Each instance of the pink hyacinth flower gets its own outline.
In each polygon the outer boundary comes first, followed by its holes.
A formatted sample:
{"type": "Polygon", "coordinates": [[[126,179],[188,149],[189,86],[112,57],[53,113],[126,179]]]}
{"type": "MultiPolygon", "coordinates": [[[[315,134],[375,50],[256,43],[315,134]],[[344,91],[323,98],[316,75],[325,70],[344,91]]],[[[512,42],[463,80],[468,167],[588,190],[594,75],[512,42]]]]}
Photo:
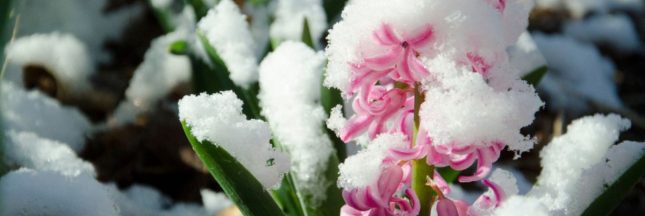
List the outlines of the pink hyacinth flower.
{"type": "Polygon", "coordinates": [[[506,0],[485,0],[497,10],[502,14],[506,6],[506,0]]]}
{"type": "Polygon", "coordinates": [[[374,39],[376,40],[377,44],[385,48],[386,52],[381,54],[373,55],[364,54],[364,63],[366,67],[374,71],[381,71],[392,70],[389,76],[394,80],[411,84],[430,74],[417,57],[419,49],[427,45],[433,38],[433,31],[432,27],[427,27],[419,34],[403,38],[396,34],[389,24],[382,24],[380,28],[373,32],[374,39]]]}
{"type": "Polygon", "coordinates": [[[411,188],[406,188],[401,195],[396,193],[402,185],[404,178],[404,171],[398,166],[394,165],[384,169],[382,172],[376,185],[363,188],[359,188],[348,191],[343,191],[343,197],[346,204],[341,210],[341,215],[351,215],[355,216],[364,215],[408,215],[410,216],[418,214],[420,208],[418,199],[411,188]]]}

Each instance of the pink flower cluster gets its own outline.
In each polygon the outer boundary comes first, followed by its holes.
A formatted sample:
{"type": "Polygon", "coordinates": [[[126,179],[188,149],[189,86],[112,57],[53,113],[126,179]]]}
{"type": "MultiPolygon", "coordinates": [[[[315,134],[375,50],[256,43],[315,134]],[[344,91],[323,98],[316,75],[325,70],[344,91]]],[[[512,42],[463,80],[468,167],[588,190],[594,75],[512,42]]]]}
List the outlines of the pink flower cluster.
{"type": "MultiPolygon", "coordinates": [[[[452,216],[475,215],[481,210],[490,210],[499,206],[506,196],[504,191],[496,184],[486,179],[492,169],[492,164],[499,159],[501,151],[508,145],[504,142],[487,140],[477,144],[449,143],[436,144],[422,121],[415,131],[415,96],[425,94],[423,84],[434,78],[434,73],[424,62],[427,52],[437,45],[436,35],[438,30],[432,22],[413,30],[406,28],[400,30],[390,23],[382,22],[377,28],[372,30],[370,40],[374,47],[367,49],[357,48],[359,59],[346,62],[350,69],[350,83],[344,94],[348,97],[353,97],[352,106],[354,114],[338,132],[341,139],[345,142],[349,142],[361,136],[366,136],[368,140],[372,140],[382,134],[403,134],[408,144],[402,148],[389,148],[381,164],[381,171],[376,182],[367,186],[355,188],[345,188],[343,195],[346,204],[341,211],[341,215],[418,215],[420,202],[411,186],[412,160],[424,159],[429,166],[440,167],[449,167],[460,172],[476,164],[476,171],[471,175],[458,177],[458,182],[469,182],[480,181],[492,190],[492,194],[484,194],[474,203],[470,205],[460,200],[452,200],[442,195],[449,192],[448,186],[437,172],[429,179],[430,185],[427,190],[434,190],[439,194],[436,208],[439,216],[452,216]]],[[[497,62],[488,60],[479,54],[477,49],[473,48],[454,60],[458,64],[470,69],[474,73],[480,74],[483,79],[488,79],[497,62]]],[[[500,13],[505,13],[506,0],[485,0],[500,13]]],[[[423,103],[440,103],[440,101],[426,101],[423,103]]]]}

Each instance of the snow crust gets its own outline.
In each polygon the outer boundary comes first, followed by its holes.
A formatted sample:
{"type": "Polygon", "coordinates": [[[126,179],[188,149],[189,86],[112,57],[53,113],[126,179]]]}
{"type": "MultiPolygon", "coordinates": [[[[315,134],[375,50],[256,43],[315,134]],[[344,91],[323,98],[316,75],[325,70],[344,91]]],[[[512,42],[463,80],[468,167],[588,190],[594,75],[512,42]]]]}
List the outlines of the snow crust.
{"type": "Polygon", "coordinates": [[[187,95],[179,101],[179,118],[187,124],[198,141],[207,141],[224,149],[241,163],[267,189],[279,183],[284,173],[288,171],[290,167],[288,154],[274,150],[269,142],[271,138],[271,132],[267,123],[257,119],[247,120],[242,111],[242,103],[231,90],[219,93],[213,94],[187,95]]]}

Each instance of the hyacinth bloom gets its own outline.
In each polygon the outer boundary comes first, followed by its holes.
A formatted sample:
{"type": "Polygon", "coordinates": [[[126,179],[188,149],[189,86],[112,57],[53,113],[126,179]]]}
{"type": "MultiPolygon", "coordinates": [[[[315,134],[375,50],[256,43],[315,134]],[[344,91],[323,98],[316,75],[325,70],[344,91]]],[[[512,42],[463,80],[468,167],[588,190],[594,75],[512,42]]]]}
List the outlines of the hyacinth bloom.
{"type": "Polygon", "coordinates": [[[534,114],[542,105],[533,88],[519,79],[518,73],[508,64],[505,49],[510,41],[517,40],[516,32],[525,28],[528,11],[504,11],[508,8],[530,8],[525,1],[485,0],[462,0],[452,1],[414,0],[396,4],[398,9],[391,8],[392,3],[385,1],[357,1],[346,9],[344,19],[332,29],[327,50],[330,60],[326,84],[342,90],[345,97],[352,100],[353,115],[345,122],[336,112],[328,122],[344,122],[344,125],[334,127],[344,142],[357,140],[367,147],[341,165],[341,184],[346,205],[342,209],[342,215],[412,215],[428,213],[428,196],[435,196],[437,212],[440,216],[455,215],[486,215],[502,203],[507,193],[497,184],[487,178],[503,149],[513,150],[518,154],[531,148],[533,140],[520,134],[519,129],[531,123],[534,114]],[[419,166],[446,167],[460,171],[476,166],[475,173],[459,175],[459,182],[480,181],[493,191],[483,195],[471,205],[459,200],[452,200],[442,195],[450,190],[437,172],[429,173],[432,182],[438,183],[435,195],[431,195],[434,187],[419,187],[419,177],[414,177],[419,166]],[[452,11],[459,11],[464,15],[459,22],[453,21],[452,11]],[[401,138],[390,140],[399,144],[382,143],[393,135],[401,138]],[[365,160],[378,160],[366,165],[365,160]],[[364,178],[352,176],[367,174],[364,178]],[[485,129],[481,125],[492,125],[485,129]]]}

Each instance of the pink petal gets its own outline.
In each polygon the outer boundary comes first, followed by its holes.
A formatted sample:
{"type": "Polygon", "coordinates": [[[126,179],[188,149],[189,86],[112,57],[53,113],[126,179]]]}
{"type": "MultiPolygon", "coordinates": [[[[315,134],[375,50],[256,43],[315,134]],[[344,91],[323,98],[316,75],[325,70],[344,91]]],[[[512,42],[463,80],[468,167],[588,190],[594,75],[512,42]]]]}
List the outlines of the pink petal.
{"type": "Polygon", "coordinates": [[[417,35],[413,37],[408,39],[407,41],[409,45],[415,48],[419,48],[422,47],[427,44],[427,43],[433,39],[434,31],[432,27],[428,26],[424,31],[417,35]]]}
{"type": "Polygon", "coordinates": [[[371,69],[380,71],[389,69],[393,67],[403,56],[403,49],[397,46],[389,49],[386,53],[379,55],[364,58],[365,66],[371,69]]]}
{"type": "Polygon", "coordinates": [[[455,205],[451,200],[447,199],[443,198],[445,199],[439,199],[439,200],[436,207],[437,213],[438,216],[459,216],[459,213],[456,206],[455,205]]]}
{"type": "Polygon", "coordinates": [[[441,191],[441,193],[446,194],[450,193],[450,188],[448,184],[440,174],[437,170],[433,174],[433,180],[437,186],[441,191]]]}
{"type": "Polygon", "coordinates": [[[505,199],[506,198],[505,195],[504,191],[502,190],[500,186],[493,182],[488,180],[489,179],[485,179],[481,181],[483,182],[482,183],[487,186],[492,190],[495,197],[495,207],[497,207],[500,205],[501,201],[505,199]]]}
{"type": "Polygon", "coordinates": [[[365,116],[355,116],[351,118],[350,119],[345,126],[341,132],[340,137],[343,142],[348,142],[357,135],[362,132],[366,130],[369,125],[369,124],[375,119],[371,116],[363,115],[365,116]]]}
{"type": "Polygon", "coordinates": [[[399,45],[401,42],[395,34],[389,25],[385,24],[382,24],[380,29],[376,30],[373,34],[373,35],[379,44],[384,45],[399,45]]]}

